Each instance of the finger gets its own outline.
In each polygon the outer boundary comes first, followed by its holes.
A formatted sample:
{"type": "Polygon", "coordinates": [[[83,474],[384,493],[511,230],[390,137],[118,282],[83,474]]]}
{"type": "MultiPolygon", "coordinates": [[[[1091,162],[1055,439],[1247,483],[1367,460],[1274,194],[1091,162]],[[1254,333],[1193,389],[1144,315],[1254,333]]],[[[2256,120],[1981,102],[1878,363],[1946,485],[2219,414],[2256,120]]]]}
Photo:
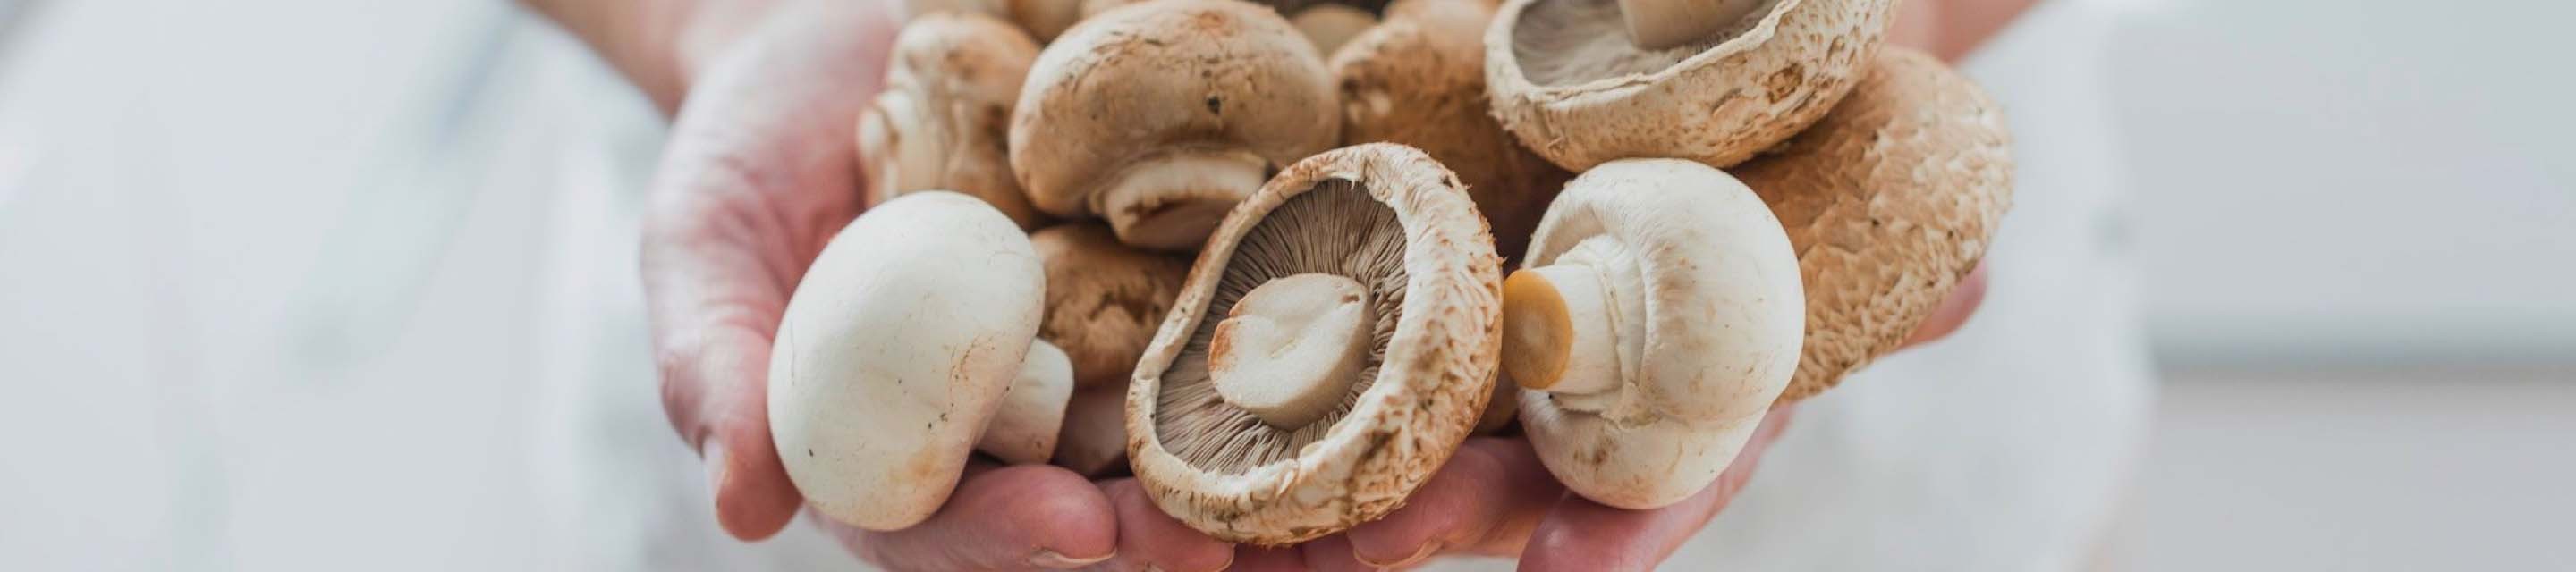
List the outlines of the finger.
{"type": "Polygon", "coordinates": [[[682,434],[701,454],[720,527],[736,538],[754,540],[770,537],[792,520],[802,499],[787,476],[770,436],[765,402],[766,336],[739,328],[711,328],[686,345],[685,357],[664,361],[663,390],[666,411],[682,434]]]}
{"type": "Polygon", "coordinates": [[[817,515],[816,520],[861,558],[890,569],[1071,569],[1110,559],[1117,544],[1117,526],[1110,502],[1097,487],[1079,475],[1054,466],[1023,465],[972,471],[939,510],[921,524],[898,531],[873,533],[842,525],[817,515]]]}
{"type": "Polygon", "coordinates": [[[1298,572],[1310,569],[1298,547],[1267,548],[1248,545],[1237,546],[1233,562],[1229,570],[1240,572],[1298,572]]]}
{"type": "Polygon", "coordinates": [[[1747,446],[1710,487],[1674,505],[1658,509],[1634,510],[1613,508],[1570,494],[1541,522],[1531,536],[1521,563],[1521,570],[1651,570],[1698,531],[1748,483],[1764,452],[1792,416],[1785,406],[1771,412],[1747,446]]]}
{"type": "Polygon", "coordinates": [[[1110,570],[1161,570],[1175,572],[1215,571],[1225,569],[1236,555],[1233,547],[1188,527],[1163,512],[1153,504],[1147,493],[1134,478],[1122,478],[1098,484],[1113,506],[1117,517],[1118,553],[1101,567],[1110,570]]]}
{"type": "Polygon", "coordinates": [[[1961,328],[1980,306],[1987,290],[1988,274],[1986,265],[1982,262],[1964,277],[1944,300],[1916,329],[1899,347],[1908,347],[1931,342],[1947,336],[1961,328]]]}
{"type": "Polygon", "coordinates": [[[1354,557],[1348,533],[1330,535],[1298,545],[1301,557],[1309,569],[1321,572],[1370,572],[1380,568],[1361,563],[1354,557]]]}
{"type": "Polygon", "coordinates": [[[1404,506],[1383,519],[1354,527],[1348,534],[1353,557],[1370,566],[1391,567],[1412,564],[1449,549],[1491,553],[1513,553],[1544,514],[1563,496],[1563,491],[1524,439],[1477,437],[1469,439],[1433,477],[1415,490],[1404,506]]]}

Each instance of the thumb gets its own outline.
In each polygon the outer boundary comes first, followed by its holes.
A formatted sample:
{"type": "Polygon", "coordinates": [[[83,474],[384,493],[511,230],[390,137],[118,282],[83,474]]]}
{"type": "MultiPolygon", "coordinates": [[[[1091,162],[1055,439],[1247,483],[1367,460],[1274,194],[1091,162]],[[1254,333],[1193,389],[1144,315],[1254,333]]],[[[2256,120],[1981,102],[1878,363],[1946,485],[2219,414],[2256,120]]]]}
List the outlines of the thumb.
{"type": "Polygon", "coordinates": [[[759,540],[775,534],[793,519],[802,500],[785,471],[770,434],[766,405],[766,364],[770,344],[767,336],[744,328],[716,328],[697,343],[691,357],[673,364],[665,373],[666,397],[676,388],[695,397],[666,404],[681,432],[698,446],[706,471],[718,521],[726,533],[744,540],[759,540]]]}

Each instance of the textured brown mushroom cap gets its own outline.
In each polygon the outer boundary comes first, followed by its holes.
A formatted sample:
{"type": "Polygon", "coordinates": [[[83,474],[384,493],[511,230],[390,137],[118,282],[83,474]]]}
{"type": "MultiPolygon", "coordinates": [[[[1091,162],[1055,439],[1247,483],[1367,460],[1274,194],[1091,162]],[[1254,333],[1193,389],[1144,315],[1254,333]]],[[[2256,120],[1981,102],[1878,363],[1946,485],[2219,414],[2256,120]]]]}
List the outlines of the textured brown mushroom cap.
{"type": "Polygon", "coordinates": [[[1144,250],[1120,243],[1107,227],[1093,221],[1055,225],[1032,234],[1030,240],[1044,264],[1046,276],[1046,312],[1038,337],[1063,349],[1073,362],[1075,385],[1084,389],[1110,385],[1123,385],[1172,304],[1191,266],[1189,256],[1144,250]]]}
{"type": "Polygon", "coordinates": [[[1769,156],[1743,165],[1736,173],[1771,206],[1797,249],[1807,297],[1807,335],[1799,370],[1780,400],[1787,403],[1817,394],[1901,343],[1981,260],[1993,231],[2011,201],[2012,162],[2003,114],[1981,88],[1928,55],[1899,47],[1883,51],[1853,94],[1816,125],[1769,156]]]}
{"type": "Polygon", "coordinates": [[[1498,348],[1500,271],[1486,229],[1454,175],[1414,148],[1374,143],[1331,151],[1292,165],[1228,215],[1192,269],[1190,280],[1135,373],[1128,397],[1129,452],[1140,481],[1165,513],[1222,541],[1277,545],[1312,539],[1387,515],[1452,455],[1474,425],[1491,391],[1498,348]],[[1216,322],[1246,292],[1273,278],[1315,272],[1354,277],[1374,291],[1376,348],[1345,401],[1318,422],[1292,431],[1278,429],[1219,399],[1206,375],[1207,350],[1216,322]]]}
{"type": "Polygon", "coordinates": [[[1551,197],[1573,175],[1522,147],[1491,115],[1485,88],[1483,38],[1495,6],[1483,0],[1408,0],[1389,6],[1387,21],[1361,34],[1332,56],[1330,64],[1341,89],[1344,143],[1392,142],[1418,147],[1458,175],[1493,229],[1499,254],[1517,258],[1551,197]]]}
{"type": "Polygon", "coordinates": [[[1009,167],[1005,135],[1011,111],[1039,46],[1017,28],[981,14],[941,12],[924,15],[907,23],[894,42],[884,90],[877,95],[860,119],[858,141],[864,171],[868,179],[868,204],[877,204],[909,192],[951,189],[990,203],[1023,229],[1035,228],[1044,217],[1029,203],[1009,167]]]}
{"type": "Polygon", "coordinates": [[[1526,146],[1561,166],[1580,172],[1612,159],[1673,156],[1724,168],[1738,163],[1801,131],[1832,107],[1858,79],[1891,18],[1895,0],[1779,0],[1719,38],[1665,50],[1641,51],[1630,43],[1616,0],[1512,0],[1505,2],[1485,38],[1487,79],[1496,116],[1526,146]]]}
{"type": "MultiPolygon", "coordinates": [[[[1040,53],[1021,92],[1009,132],[1010,162],[1033,205],[1056,216],[1109,218],[1127,243],[1139,242],[1121,222],[1149,218],[1168,206],[1144,202],[1117,209],[1104,191],[1117,184],[1138,164],[1179,154],[1242,155],[1275,168],[1331,147],[1338,135],[1333,85],[1314,47],[1282,17],[1268,8],[1234,0],[1156,0],[1112,8],[1077,24],[1040,53]]],[[[1250,189],[1201,189],[1206,194],[1250,194],[1250,189]]]]}

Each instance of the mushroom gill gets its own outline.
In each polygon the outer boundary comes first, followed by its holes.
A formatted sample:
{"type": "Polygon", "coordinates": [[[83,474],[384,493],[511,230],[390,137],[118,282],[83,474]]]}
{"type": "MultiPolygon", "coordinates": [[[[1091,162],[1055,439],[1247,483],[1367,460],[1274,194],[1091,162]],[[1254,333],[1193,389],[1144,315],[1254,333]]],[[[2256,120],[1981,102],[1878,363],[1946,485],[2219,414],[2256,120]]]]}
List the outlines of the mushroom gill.
{"type": "Polygon", "coordinates": [[[1751,30],[1787,0],[1772,0],[1750,11],[1748,15],[1717,34],[1665,49],[1643,49],[1632,42],[1618,0],[1537,0],[1531,2],[1510,25],[1513,53],[1529,82],[1542,86],[1565,86],[1618,77],[1650,74],[1667,69],[1751,30]]]}
{"type": "Polygon", "coordinates": [[[1164,447],[1176,457],[1202,470],[1231,474],[1294,457],[1301,448],[1322,438],[1374,382],[1389,342],[1402,315],[1408,274],[1403,266],[1406,236],[1394,210],[1377,200],[1355,181],[1335,178],[1323,181],[1312,190],[1289,198],[1245,233],[1224,268],[1202,319],[1164,377],[1153,420],[1164,447]],[[1322,273],[1350,279],[1365,288],[1372,323],[1365,360],[1336,402],[1315,421],[1291,428],[1276,427],[1255,413],[1225,400],[1209,372],[1211,342],[1234,306],[1257,288],[1286,278],[1322,273]]]}

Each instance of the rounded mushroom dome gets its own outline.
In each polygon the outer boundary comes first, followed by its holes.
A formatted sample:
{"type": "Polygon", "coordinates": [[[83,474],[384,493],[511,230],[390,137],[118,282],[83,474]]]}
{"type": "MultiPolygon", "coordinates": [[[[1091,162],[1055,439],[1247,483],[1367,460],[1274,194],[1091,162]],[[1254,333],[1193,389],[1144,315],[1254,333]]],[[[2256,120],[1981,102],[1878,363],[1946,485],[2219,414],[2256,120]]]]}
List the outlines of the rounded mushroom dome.
{"type": "Polygon", "coordinates": [[[1706,487],[1730,462],[1796,369],[1805,313],[1795,254],[1778,222],[1756,195],[1741,182],[1709,166],[1676,159],[1632,159],[1605,163],[1571,181],[1543,218],[1522,269],[1507,282],[1504,370],[1521,386],[1521,420],[1541,461],[1575,493],[1622,509],[1666,506],[1706,487]]]}
{"type": "Polygon", "coordinates": [[[980,14],[941,12],[915,18],[899,32],[893,44],[884,86],[859,119],[857,141],[871,205],[908,193],[930,190],[953,190],[985,200],[1024,229],[1033,229],[1045,218],[1029,202],[1010,169],[1003,135],[1028,68],[1040,48],[1015,26],[980,14]]]}
{"type": "MultiPolygon", "coordinates": [[[[781,318],[769,364],[767,403],[771,432],[788,476],[817,513],[869,530],[899,530],[927,518],[947,499],[976,444],[982,440],[1021,373],[1040,319],[1043,283],[1038,257],[1017,226],[983,201],[954,192],[928,191],[904,195],[869,210],[834,236],[802,277],[781,318]]],[[[1037,448],[1041,453],[1054,442],[1049,434],[1037,448]]]]}
{"type": "Polygon", "coordinates": [[[1900,345],[1978,263],[2012,198],[2010,139],[2000,107],[1971,81],[1925,53],[1892,47],[1881,52],[1858,87],[1822,121],[1769,155],[1741,166],[1736,172],[1771,206],[1797,250],[1808,299],[1806,340],[1796,377],[1780,400],[1793,402],[1829,389],[1845,375],[1900,345]]]}
{"type": "Polygon", "coordinates": [[[1177,302],[1135,371],[1128,398],[1129,453],[1141,482],[1164,512],[1223,541],[1276,545],[1308,540],[1386,515],[1449,458],[1477,421],[1494,379],[1500,315],[1499,261],[1485,227],[1455,175],[1416,149],[1387,143],[1333,150],[1292,165],[1229,215],[1210,238],[1177,302]]]}
{"type": "Polygon", "coordinates": [[[1058,217],[1101,217],[1128,244],[1171,250],[1195,249],[1232,205],[1255,191],[1275,168],[1331,147],[1338,135],[1336,92],[1315,47],[1278,14],[1266,7],[1234,0],[1155,0],[1111,8],[1074,26],[1040,52],[1021,91],[1008,133],[1010,162],[1033,205],[1058,217]]]}
{"type": "Polygon", "coordinates": [[[1641,47],[1632,20],[1677,21],[1679,16],[1637,15],[1638,11],[1686,4],[1640,0],[1507,0],[1485,35],[1486,75],[1495,115],[1521,142],[1558,165],[1579,172],[1611,160],[1636,157],[1682,157],[1720,168],[1733,166],[1804,129],[1843,97],[1877,48],[1894,9],[1895,0],[1774,0],[1742,4],[1744,13],[1728,19],[1706,20],[1706,14],[1688,17],[1721,24],[1710,33],[1665,49],[1641,47]]]}

